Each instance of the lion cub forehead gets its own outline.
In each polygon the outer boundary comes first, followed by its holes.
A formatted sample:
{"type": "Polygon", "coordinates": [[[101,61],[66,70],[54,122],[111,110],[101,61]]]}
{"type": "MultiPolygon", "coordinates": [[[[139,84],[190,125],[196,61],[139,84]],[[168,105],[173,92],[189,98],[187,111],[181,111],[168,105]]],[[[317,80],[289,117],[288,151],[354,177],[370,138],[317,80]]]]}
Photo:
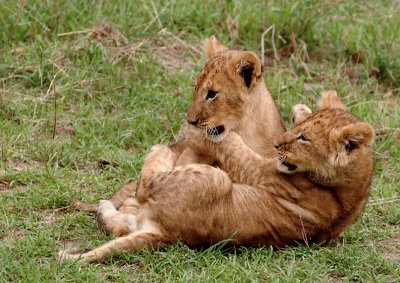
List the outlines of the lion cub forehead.
{"type": "Polygon", "coordinates": [[[195,89],[196,91],[201,88],[210,89],[214,87],[214,88],[219,86],[217,85],[223,85],[228,75],[226,69],[226,61],[220,61],[222,62],[215,61],[211,61],[213,62],[209,62],[196,79],[195,84],[195,89]]]}
{"type": "Polygon", "coordinates": [[[301,128],[310,132],[316,132],[316,133],[320,132],[329,131],[335,128],[342,127],[359,121],[358,119],[348,112],[344,110],[338,109],[324,109],[326,110],[321,110],[312,114],[306,119],[298,125],[301,128]]]}

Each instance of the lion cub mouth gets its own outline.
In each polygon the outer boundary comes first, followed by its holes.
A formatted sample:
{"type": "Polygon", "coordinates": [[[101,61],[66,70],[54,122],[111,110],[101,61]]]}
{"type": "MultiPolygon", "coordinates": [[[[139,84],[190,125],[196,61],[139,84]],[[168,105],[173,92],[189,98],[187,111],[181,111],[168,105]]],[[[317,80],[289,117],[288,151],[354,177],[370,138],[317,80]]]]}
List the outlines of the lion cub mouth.
{"type": "Polygon", "coordinates": [[[282,162],[282,165],[286,166],[289,171],[293,171],[297,169],[297,166],[293,164],[285,162],[282,162]]]}
{"type": "Polygon", "coordinates": [[[218,126],[214,128],[207,129],[207,135],[212,136],[216,136],[221,134],[225,131],[225,127],[223,125],[219,125],[221,126],[218,126]]]}

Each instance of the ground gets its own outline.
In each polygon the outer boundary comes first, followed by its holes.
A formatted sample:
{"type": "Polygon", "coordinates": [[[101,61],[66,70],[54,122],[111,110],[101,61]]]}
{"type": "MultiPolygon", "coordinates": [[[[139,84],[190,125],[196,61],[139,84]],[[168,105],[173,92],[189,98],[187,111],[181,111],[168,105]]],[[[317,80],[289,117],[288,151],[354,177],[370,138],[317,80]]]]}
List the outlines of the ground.
{"type": "Polygon", "coordinates": [[[299,1],[187,1],[181,0],[153,1],[32,1],[5,1],[0,2],[0,136],[1,148],[0,181],[0,281],[44,282],[80,281],[200,281],[244,282],[253,281],[363,281],[396,282],[400,276],[400,136],[398,128],[400,124],[400,3],[393,1],[299,1]],[[265,80],[287,123],[291,106],[297,103],[315,104],[322,90],[335,89],[356,115],[372,124],[379,134],[375,147],[375,172],[369,201],[363,213],[352,227],[346,231],[343,240],[330,246],[297,247],[273,251],[269,248],[250,249],[244,248],[226,249],[223,243],[204,250],[191,250],[181,243],[156,252],[143,251],[112,259],[105,264],[80,266],[73,262],[63,263],[55,261],[54,254],[65,246],[73,244],[90,249],[112,239],[97,229],[93,215],[72,210],[71,203],[76,199],[91,202],[109,198],[118,188],[137,178],[144,156],[153,144],[169,142],[178,131],[193,93],[193,82],[203,63],[202,39],[214,34],[230,47],[252,50],[260,54],[262,32],[272,27],[265,37],[265,80]]]}

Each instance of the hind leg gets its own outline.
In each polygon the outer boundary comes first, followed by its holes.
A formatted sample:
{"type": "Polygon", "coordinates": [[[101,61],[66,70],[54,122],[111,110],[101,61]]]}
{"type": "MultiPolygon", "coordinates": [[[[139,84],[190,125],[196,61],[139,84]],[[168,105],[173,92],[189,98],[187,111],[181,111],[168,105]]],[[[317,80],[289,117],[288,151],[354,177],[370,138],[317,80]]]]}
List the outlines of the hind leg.
{"type": "Polygon", "coordinates": [[[168,146],[162,145],[156,145],[152,147],[151,151],[145,159],[142,169],[140,177],[145,179],[158,173],[161,172],[169,171],[173,169],[175,160],[173,152],[168,146]]]}
{"type": "Polygon", "coordinates": [[[136,215],[140,207],[135,197],[137,182],[135,182],[127,185],[117,192],[110,201],[106,200],[100,201],[96,214],[96,220],[99,228],[109,234],[117,236],[122,236],[130,233],[136,231],[136,215]]]}
{"type": "Polygon", "coordinates": [[[98,263],[103,262],[110,258],[113,254],[117,254],[126,251],[131,252],[146,248],[154,249],[165,246],[167,244],[163,237],[160,233],[153,231],[141,231],[133,233],[126,236],[118,238],[88,252],[81,254],[77,254],[72,252],[72,250],[63,250],[58,253],[58,260],[76,260],[80,263],[98,263]]]}
{"type": "MultiPolygon", "coordinates": [[[[136,193],[136,189],[138,184],[136,181],[126,185],[116,192],[112,197],[110,201],[113,205],[113,207],[119,210],[126,211],[124,212],[131,210],[130,205],[132,203],[132,199],[135,199],[136,193]]],[[[165,146],[156,145],[148,155],[147,160],[150,156],[152,160],[157,159],[160,166],[163,162],[162,158],[164,153],[167,160],[167,167],[169,170],[172,169],[173,165],[180,154],[179,150],[172,149],[172,150],[165,146]],[[161,147],[163,152],[162,153],[157,150],[158,147],[161,147]],[[157,152],[156,156],[153,155],[156,150],[157,152]]],[[[96,210],[98,215],[99,206],[96,204],[85,203],[80,201],[74,201],[73,206],[76,210],[83,211],[96,212],[96,210]]],[[[155,166],[156,172],[159,166],[155,166]]],[[[152,170],[148,173],[153,172],[152,170]]],[[[107,233],[109,231],[106,229],[107,233]]]]}
{"type": "Polygon", "coordinates": [[[137,180],[126,185],[117,191],[112,197],[110,201],[112,202],[116,209],[118,209],[122,206],[123,206],[125,202],[128,198],[135,197],[137,184],[137,180]]]}
{"type": "MultiPolygon", "coordinates": [[[[138,200],[134,195],[130,197],[127,197],[121,207],[117,210],[112,201],[101,200],[97,212],[97,222],[100,228],[109,234],[120,236],[133,232],[137,230],[137,224],[136,215],[140,207],[138,200]]],[[[160,172],[169,171],[172,169],[177,158],[177,154],[174,154],[174,150],[172,150],[168,147],[163,145],[155,145],[147,156],[144,163],[139,182],[140,182],[142,188],[137,196],[147,199],[147,188],[144,184],[149,182],[149,179],[160,172]]]]}
{"type": "MultiPolygon", "coordinates": [[[[190,156],[185,156],[181,158],[180,157],[187,147],[184,135],[182,135],[181,139],[177,142],[170,145],[169,147],[172,153],[172,160],[173,164],[180,163],[176,165],[181,165],[195,163],[199,163],[212,164],[212,162],[209,158],[200,156],[192,152],[190,156]]],[[[130,207],[131,199],[135,199],[136,193],[137,181],[135,181],[126,185],[120,189],[112,196],[111,201],[117,210],[121,210],[125,212],[132,210],[130,207]]],[[[85,203],[78,200],[75,200],[72,205],[75,209],[79,211],[96,212],[98,208],[98,204],[85,203]]]]}
{"type": "Polygon", "coordinates": [[[148,188],[152,186],[152,180],[154,176],[158,176],[163,172],[168,172],[172,170],[176,161],[177,157],[174,153],[169,147],[162,145],[157,145],[152,147],[151,152],[147,156],[144,162],[140,176],[138,189],[136,195],[139,204],[143,204],[148,199],[149,195],[148,188]]]}
{"type": "Polygon", "coordinates": [[[117,210],[114,206],[112,202],[108,200],[101,200],[98,207],[97,214],[97,222],[100,229],[108,233],[113,235],[118,236],[126,235],[137,230],[137,222],[136,215],[138,208],[135,211],[131,210],[130,213],[125,213],[117,210]]]}
{"type": "Polygon", "coordinates": [[[118,210],[114,206],[112,200],[108,202],[107,206],[102,206],[102,208],[97,211],[97,222],[99,227],[104,231],[109,234],[120,236],[125,235],[131,232],[136,231],[136,216],[140,208],[140,206],[135,196],[131,197],[128,197],[122,205],[118,210]]]}
{"type": "MultiPolygon", "coordinates": [[[[137,183],[136,181],[126,185],[120,189],[112,196],[111,200],[110,200],[116,209],[118,209],[123,206],[124,206],[127,199],[130,198],[134,198],[135,196],[137,183]]],[[[98,204],[86,203],[75,199],[71,206],[76,210],[79,211],[93,212],[97,212],[98,208],[98,204]]]]}
{"type": "Polygon", "coordinates": [[[172,170],[177,159],[178,155],[174,153],[174,149],[161,145],[155,145],[147,156],[144,163],[139,182],[141,186],[137,197],[128,197],[120,208],[117,210],[111,201],[102,200],[99,205],[97,213],[97,221],[100,228],[106,232],[118,236],[122,236],[137,230],[137,221],[136,217],[137,213],[140,208],[140,200],[144,201],[148,196],[148,184],[152,178],[160,173],[172,170]]]}

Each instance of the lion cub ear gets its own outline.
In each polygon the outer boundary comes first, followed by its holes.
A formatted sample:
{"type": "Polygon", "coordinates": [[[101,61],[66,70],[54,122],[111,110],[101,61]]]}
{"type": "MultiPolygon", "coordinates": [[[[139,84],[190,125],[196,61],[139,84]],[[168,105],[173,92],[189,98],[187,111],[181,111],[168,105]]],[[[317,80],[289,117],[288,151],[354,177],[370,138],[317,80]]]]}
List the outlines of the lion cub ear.
{"type": "Polygon", "coordinates": [[[328,91],[323,92],[321,97],[318,103],[318,108],[319,110],[328,109],[339,109],[346,110],[346,106],[345,105],[341,100],[336,91],[332,90],[328,91]]]}
{"type": "Polygon", "coordinates": [[[302,104],[295,104],[297,105],[293,106],[291,116],[291,121],[292,121],[294,125],[296,125],[305,120],[312,112],[306,105],[302,104]]]}
{"type": "Polygon", "coordinates": [[[225,46],[213,35],[205,41],[204,49],[206,56],[207,60],[209,58],[216,53],[228,50],[229,49],[225,46]]]}
{"type": "Polygon", "coordinates": [[[262,70],[261,63],[259,59],[255,53],[248,51],[238,52],[238,53],[234,61],[234,66],[236,73],[240,75],[242,78],[246,87],[251,88],[256,80],[262,76],[262,70]]]}
{"type": "Polygon", "coordinates": [[[358,146],[363,145],[367,147],[371,147],[374,142],[375,133],[373,128],[370,124],[363,122],[357,122],[357,123],[344,127],[340,132],[339,141],[341,141],[345,143],[351,142],[353,145],[358,146]]]}
{"type": "Polygon", "coordinates": [[[375,132],[372,126],[367,123],[363,122],[359,122],[347,126],[339,130],[332,132],[331,135],[332,140],[334,140],[338,143],[337,154],[334,160],[335,165],[344,166],[349,162],[349,158],[354,150],[361,147],[371,147],[374,142],[375,132]]]}

